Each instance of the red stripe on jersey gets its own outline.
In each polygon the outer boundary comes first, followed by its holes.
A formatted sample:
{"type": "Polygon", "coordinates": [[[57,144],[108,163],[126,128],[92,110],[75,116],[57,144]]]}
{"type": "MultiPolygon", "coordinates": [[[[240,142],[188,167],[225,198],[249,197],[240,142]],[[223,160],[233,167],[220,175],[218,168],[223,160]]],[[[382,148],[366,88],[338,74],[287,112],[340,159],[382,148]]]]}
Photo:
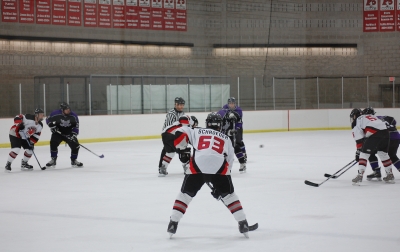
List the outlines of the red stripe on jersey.
{"type": "Polygon", "coordinates": [[[186,133],[183,133],[177,137],[174,141],[174,146],[177,147],[181,142],[185,140],[185,143],[188,143],[188,137],[186,133]]]}
{"type": "Polygon", "coordinates": [[[29,138],[31,142],[35,144],[36,142],[37,144],[38,140],[36,137],[32,136],[29,138]]]}
{"type": "Polygon", "coordinates": [[[174,126],[170,128],[167,130],[165,131],[169,133],[170,133],[177,129],[178,128],[182,126],[177,125],[175,126],[174,126]]]}
{"type": "Polygon", "coordinates": [[[390,159],[387,160],[383,161],[382,160],[382,164],[385,166],[383,167],[387,167],[391,165],[392,163],[390,159]]]}
{"type": "Polygon", "coordinates": [[[367,160],[365,159],[360,158],[359,161],[359,165],[366,166],[367,164],[367,160]]]}
{"type": "Polygon", "coordinates": [[[356,147],[357,149],[361,149],[362,147],[362,143],[356,143],[356,147]]]}
{"type": "Polygon", "coordinates": [[[226,161],[224,167],[224,168],[222,172],[221,171],[221,175],[226,175],[228,171],[229,165],[226,161]]]}
{"type": "Polygon", "coordinates": [[[14,118],[14,122],[15,124],[19,124],[19,123],[23,122],[23,115],[21,114],[19,115],[14,118]]]}
{"type": "Polygon", "coordinates": [[[376,133],[378,130],[374,128],[370,127],[366,127],[364,130],[365,135],[368,136],[369,136],[376,133]]]}
{"type": "Polygon", "coordinates": [[[193,164],[193,156],[190,160],[189,167],[191,174],[197,174],[197,172],[193,164]]]}

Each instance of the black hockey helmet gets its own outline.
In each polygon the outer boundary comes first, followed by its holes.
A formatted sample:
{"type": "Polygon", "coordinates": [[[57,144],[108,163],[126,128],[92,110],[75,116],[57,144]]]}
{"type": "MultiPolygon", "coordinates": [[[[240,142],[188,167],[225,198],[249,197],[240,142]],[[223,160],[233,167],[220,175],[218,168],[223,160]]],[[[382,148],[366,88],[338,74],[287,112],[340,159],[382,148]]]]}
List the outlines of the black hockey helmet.
{"type": "Polygon", "coordinates": [[[174,101],[175,104],[183,104],[184,105],[185,104],[185,100],[181,97],[176,97],[174,101]]]}
{"type": "Polygon", "coordinates": [[[228,102],[228,104],[231,103],[235,103],[236,105],[236,101],[235,97],[232,97],[228,98],[227,104],[228,102]]]}
{"type": "Polygon", "coordinates": [[[63,111],[67,109],[70,109],[70,107],[68,103],[64,102],[63,101],[60,105],[60,109],[63,111]]]}
{"type": "Polygon", "coordinates": [[[195,116],[191,116],[191,118],[193,121],[193,125],[192,126],[193,128],[198,126],[198,120],[195,116]]]}
{"type": "Polygon", "coordinates": [[[44,113],[43,109],[39,108],[37,108],[34,110],[34,114],[37,114],[44,113]]]}
{"type": "Polygon", "coordinates": [[[215,130],[220,131],[222,127],[222,118],[220,114],[213,112],[209,114],[208,115],[206,119],[206,128],[210,128],[215,130]]]}
{"type": "Polygon", "coordinates": [[[374,115],[376,113],[372,107],[366,107],[368,108],[364,108],[362,111],[362,115],[374,115]]]}
{"type": "Polygon", "coordinates": [[[353,126],[353,122],[355,122],[358,117],[362,115],[362,111],[358,108],[355,108],[351,111],[350,116],[350,121],[352,125],[352,129],[355,125],[355,123],[353,126]]]}

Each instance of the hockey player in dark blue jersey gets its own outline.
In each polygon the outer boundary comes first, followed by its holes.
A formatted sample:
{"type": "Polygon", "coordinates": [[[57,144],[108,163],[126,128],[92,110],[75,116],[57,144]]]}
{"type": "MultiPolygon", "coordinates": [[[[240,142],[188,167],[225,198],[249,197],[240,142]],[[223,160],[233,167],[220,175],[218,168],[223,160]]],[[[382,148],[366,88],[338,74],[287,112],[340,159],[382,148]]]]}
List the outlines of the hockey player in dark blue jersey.
{"type": "Polygon", "coordinates": [[[68,144],[71,149],[71,163],[72,167],[78,168],[83,167],[83,164],[77,160],[79,149],[79,143],[77,137],[79,133],[79,120],[77,114],[71,111],[69,104],[62,102],[59,109],[54,111],[46,118],[46,122],[50,129],[52,133],[50,141],[51,160],[45,165],[48,167],[55,167],[58,154],[58,147],[63,140],[68,144]]]}
{"type": "Polygon", "coordinates": [[[243,123],[242,119],[243,115],[242,109],[236,105],[236,100],[234,97],[230,97],[227,102],[218,113],[223,119],[223,125],[222,132],[230,137],[235,151],[236,156],[240,164],[240,169],[238,170],[242,173],[246,172],[246,168],[247,156],[244,142],[243,141],[243,123]]]}

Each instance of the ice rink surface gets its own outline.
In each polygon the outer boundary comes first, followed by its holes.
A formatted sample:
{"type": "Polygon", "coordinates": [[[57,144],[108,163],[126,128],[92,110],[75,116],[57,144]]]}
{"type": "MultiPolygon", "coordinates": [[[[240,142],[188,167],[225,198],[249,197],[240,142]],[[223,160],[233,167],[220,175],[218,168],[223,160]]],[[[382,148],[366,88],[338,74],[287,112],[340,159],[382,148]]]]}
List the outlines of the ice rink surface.
{"type": "MultiPolygon", "coordinates": [[[[394,173],[396,184],[364,180],[361,186],[353,186],[350,181],[358,174],[356,166],[337,179],[331,179],[318,188],[305,185],[304,180],[320,183],[324,180],[324,173],[333,173],[354,159],[355,144],[350,131],[281,132],[243,135],[248,154],[247,174],[238,174],[239,164],[236,160],[232,172],[233,183],[246,213],[249,224],[259,223],[259,229],[249,233],[250,238],[246,239],[238,230],[236,221],[224,205],[213,198],[205,185],[191,203],[180,223],[176,234],[170,239],[166,231],[174,201],[180,189],[183,178],[183,169],[176,155],[168,169],[169,175],[163,178],[158,177],[158,162],[162,146],[160,139],[152,140],[83,144],[95,153],[106,155],[103,160],[81,148],[78,160],[84,163],[84,168],[70,168],[70,148],[60,145],[56,169],[41,171],[33,155],[29,163],[34,166],[34,171],[20,171],[22,151],[12,165],[12,173],[0,172],[0,252],[27,252],[128,251],[230,251],[247,252],[260,251],[333,252],[400,251],[400,174],[396,169],[394,173]]],[[[34,149],[42,166],[50,160],[49,146],[40,146],[34,149]]],[[[10,149],[1,148],[0,161],[3,171],[10,149]]],[[[372,173],[369,165],[366,174],[372,173]]]]}

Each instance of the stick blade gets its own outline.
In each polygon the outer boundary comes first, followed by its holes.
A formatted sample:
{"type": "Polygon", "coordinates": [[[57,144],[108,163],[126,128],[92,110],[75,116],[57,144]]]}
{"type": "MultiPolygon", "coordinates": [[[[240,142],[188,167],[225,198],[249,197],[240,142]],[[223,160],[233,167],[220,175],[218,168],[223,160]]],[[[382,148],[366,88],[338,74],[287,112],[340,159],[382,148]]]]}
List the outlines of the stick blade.
{"type": "Polygon", "coordinates": [[[254,223],[256,224],[249,226],[249,231],[253,231],[257,229],[258,229],[258,223],[254,223]]]}
{"type": "Polygon", "coordinates": [[[333,175],[332,175],[325,173],[324,175],[325,177],[334,179],[339,178],[337,176],[333,175]]]}
{"type": "Polygon", "coordinates": [[[319,184],[314,183],[307,180],[305,180],[305,184],[311,186],[315,187],[319,187],[319,184]]]}
{"type": "Polygon", "coordinates": [[[104,158],[104,155],[103,154],[98,157],[103,158],[104,158]]]}

